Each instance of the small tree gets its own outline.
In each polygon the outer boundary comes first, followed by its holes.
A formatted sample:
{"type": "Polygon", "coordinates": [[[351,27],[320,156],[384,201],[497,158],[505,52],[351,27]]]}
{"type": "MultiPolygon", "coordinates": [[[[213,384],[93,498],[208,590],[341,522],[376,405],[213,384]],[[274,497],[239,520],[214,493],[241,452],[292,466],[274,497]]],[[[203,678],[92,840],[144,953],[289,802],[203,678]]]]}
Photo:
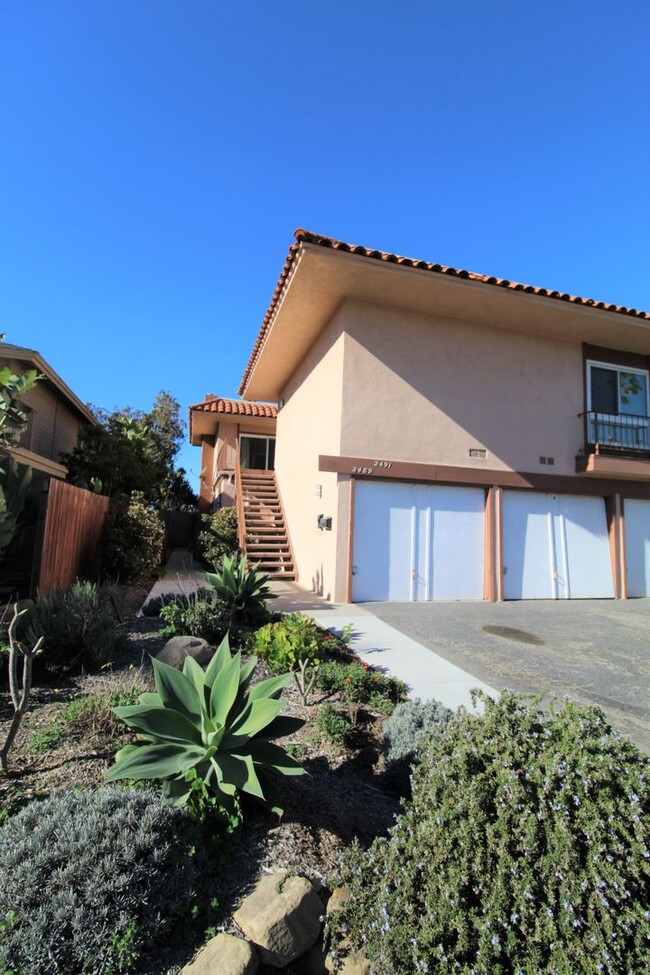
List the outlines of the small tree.
{"type": "Polygon", "coordinates": [[[135,491],[141,492],[146,500],[160,510],[195,507],[197,499],[188,482],[182,468],[175,469],[175,460],[184,436],[185,424],[180,418],[180,404],[167,392],[161,391],[155,399],[152,410],[146,413],[127,406],[110,412],[100,408],[92,408],[99,425],[82,429],[76,448],[62,458],[68,469],[68,481],[83,487],[89,487],[95,482],[100,482],[104,493],[113,498],[130,495],[135,491]]]}
{"type": "Polygon", "coordinates": [[[11,703],[14,709],[14,714],[5,741],[0,752],[0,770],[6,775],[8,771],[8,755],[28,706],[32,683],[32,675],[33,659],[42,652],[45,637],[40,637],[31,649],[17,639],[17,628],[18,620],[27,613],[27,608],[19,612],[17,602],[14,606],[14,614],[8,629],[9,647],[9,683],[11,703]],[[19,675],[19,662],[21,658],[23,662],[22,673],[22,682],[19,675]]]}

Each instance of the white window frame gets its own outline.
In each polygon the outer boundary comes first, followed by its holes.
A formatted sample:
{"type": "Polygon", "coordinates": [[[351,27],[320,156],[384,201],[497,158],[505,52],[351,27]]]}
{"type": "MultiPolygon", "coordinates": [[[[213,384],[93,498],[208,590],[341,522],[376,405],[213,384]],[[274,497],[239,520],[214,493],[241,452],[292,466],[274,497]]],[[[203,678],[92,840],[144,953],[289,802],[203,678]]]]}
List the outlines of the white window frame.
{"type": "Polygon", "coordinates": [[[239,438],[239,448],[240,464],[241,462],[241,453],[242,445],[241,441],[245,438],[250,439],[265,440],[266,442],[265,468],[262,468],[267,471],[271,469],[268,467],[269,459],[269,441],[275,441],[276,437],[273,435],[268,435],[248,433],[240,433],[239,438]]]}
{"type": "MultiPolygon", "coordinates": [[[[587,371],[587,411],[589,415],[588,436],[590,443],[596,443],[595,429],[596,424],[591,414],[595,414],[605,420],[605,424],[601,424],[605,429],[608,416],[612,418],[612,429],[616,429],[617,417],[623,416],[629,419],[628,426],[630,430],[639,427],[639,436],[643,438],[644,443],[636,445],[642,449],[647,449],[650,444],[650,435],[648,431],[648,420],[636,414],[624,413],[620,408],[620,379],[617,391],[617,403],[618,413],[614,414],[607,413],[594,409],[592,404],[591,375],[591,367],[602,368],[619,373],[623,372],[645,377],[645,387],[646,395],[645,416],[650,416],[650,370],[603,361],[589,359],[586,363],[587,371]]],[[[610,438],[603,444],[618,447],[636,447],[625,440],[618,440],[610,438]]]]}

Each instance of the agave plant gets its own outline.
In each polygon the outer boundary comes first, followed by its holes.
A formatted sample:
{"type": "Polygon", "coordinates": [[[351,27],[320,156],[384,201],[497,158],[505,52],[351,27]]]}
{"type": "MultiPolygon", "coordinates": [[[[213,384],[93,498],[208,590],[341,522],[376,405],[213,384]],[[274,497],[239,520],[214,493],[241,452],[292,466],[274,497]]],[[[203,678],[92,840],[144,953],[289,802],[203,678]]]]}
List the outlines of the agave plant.
{"type": "Polygon", "coordinates": [[[255,565],[249,567],[245,556],[238,553],[232,556],[224,556],[222,572],[206,573],[206,578],[215,591],[217,598],[230,608],[231,618],[237,617],[243,619],[264,609],[266,600],[276,597],[267,584],[270,578],[268,574],[260,571],[255,565]]]}
{"type": "Polygon", "coordinates": [[[277,790],[268,773],[299,775],[306,771],[272,740],[293,733],[305,723],[300,719],[279,715],[282,705],[279,694],[293,675],[287,673],[249,686],[258,659],[252,657],[242,665],[240,652],[232,657],[227,636],[222,642],[205,672],[191,657],[186,657],[182,672],[153,658],[156,692],[141,694],[138,705],[113,708],[114,712],[126,725],[138,732],[141,740],[118,751],[115,763],[105,774],[108,782],[126,778],[165,780],[165,790],[179,805],[187,802],[197,775],[224,806],[229,805],[240,790],[258,798],[280,814],[282,810],[277,801],[277,790]]]}

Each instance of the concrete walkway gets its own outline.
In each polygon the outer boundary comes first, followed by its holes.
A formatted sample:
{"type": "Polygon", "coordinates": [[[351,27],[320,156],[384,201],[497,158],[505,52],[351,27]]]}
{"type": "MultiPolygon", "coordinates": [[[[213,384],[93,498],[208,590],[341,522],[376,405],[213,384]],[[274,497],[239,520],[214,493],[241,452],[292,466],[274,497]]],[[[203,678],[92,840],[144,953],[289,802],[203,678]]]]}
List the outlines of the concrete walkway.
{"type": "MultiPolygon", "coordinates": [[[[349,623],[353,624],[352,649],[367,663],[380,666],[409,686],[409,696],[413,698],[435,699],[449,707],[455,709],[462,705],[472,708],[470,690],[478,687],[494,697],[499,696],[494,689],[409,636],[378,618],[359,604],[333,604],[309,592],[292,582],[272,581],[271,586],[277,597],[268,604],[271,610],[284,613],[301,612],[310,616],[321,626],[339,632],[349,623]]],[[[154,585],[146,601],[168,593],[187,595],[205,585],[203,571],[188,551],[177,549],[172,552],[165,567],[165,573],[154,585]]]]}
{"type": "Polygon", "coordinates": [[[317,596],[302,589],[296,583],[275,581],[270,585],[278,597],[269,607],[278,612],[304,612],[322,626],[339,632],[350,622],[353,626],[352,649],[367,663],[382,666],[390,673],[408,684],[410,698],[435,699],[449,707],[455,709],[462,705],[472,708],[470,690],[477,687],[496,698],[499,692],[439,655],[419,642],[386,623],[359,604],[332,604],[317,596]]]}
{"type": "Polygon", "coordinates": [[[206,585],[203,568],[196,561],[190,551],[181,549],[173,549],[164,568],[164,574],[155,583],[145,601],[145,605],[149,601],[165,594],[187,595],[206,585]]]}

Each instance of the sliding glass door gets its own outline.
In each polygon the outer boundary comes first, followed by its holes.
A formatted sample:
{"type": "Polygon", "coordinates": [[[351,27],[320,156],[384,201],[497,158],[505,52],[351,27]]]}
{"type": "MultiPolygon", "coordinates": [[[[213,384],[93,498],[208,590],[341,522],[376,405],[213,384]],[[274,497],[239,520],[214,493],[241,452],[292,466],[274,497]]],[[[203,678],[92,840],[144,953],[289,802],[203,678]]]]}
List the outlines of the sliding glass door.
{"type": "Polygon", "coordinates": [[[263,470],[273,470],[275,454],[275,437],[240,435],[240,464],[242,469],[263,470]]]}

